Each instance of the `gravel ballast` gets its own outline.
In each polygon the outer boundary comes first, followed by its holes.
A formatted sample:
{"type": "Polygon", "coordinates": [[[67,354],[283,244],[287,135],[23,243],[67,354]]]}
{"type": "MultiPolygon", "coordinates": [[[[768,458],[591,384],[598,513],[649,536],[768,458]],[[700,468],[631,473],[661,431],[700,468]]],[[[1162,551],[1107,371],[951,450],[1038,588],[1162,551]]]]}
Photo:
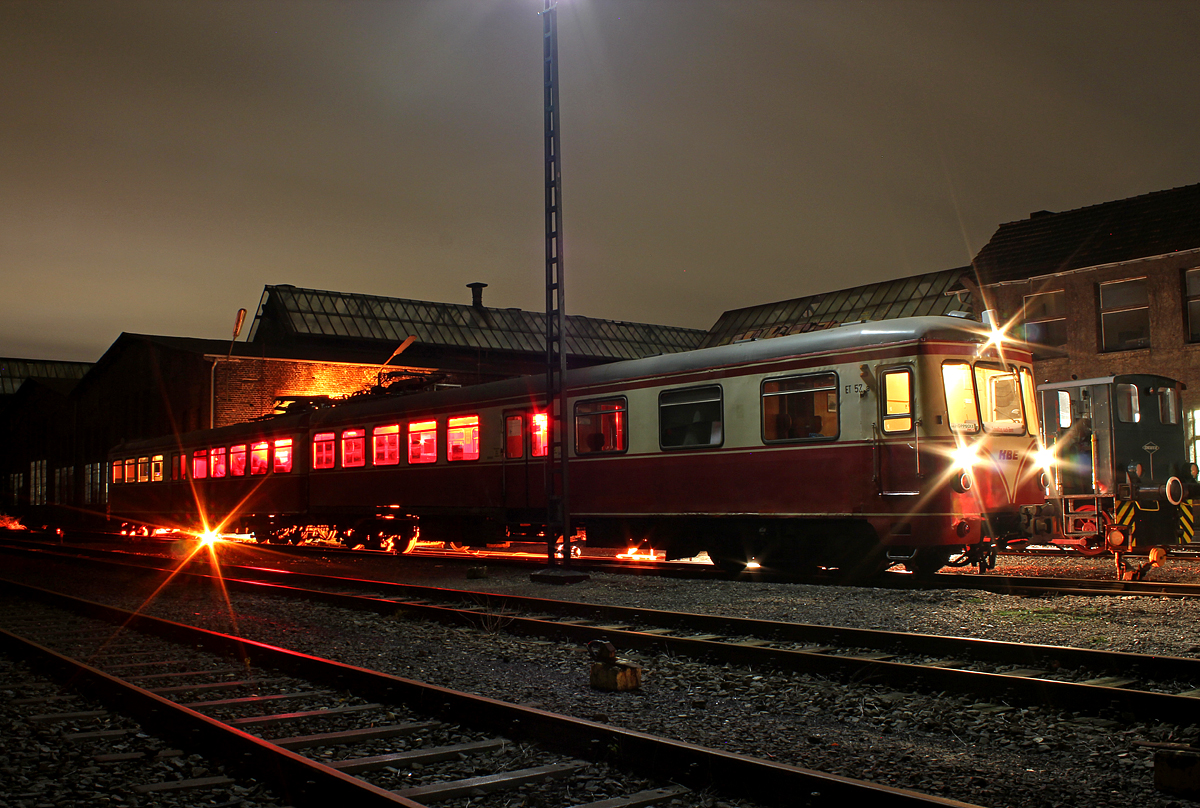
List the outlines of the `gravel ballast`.
{"type": "MultiPolygon", "coordinates": [[[[1178,806],[1195,804],[1154,791],[1152,752],[1137,742],[1199,742],[1198,728],[1134,723],[1112,715],[1070,715],[1059,711],[927,693],[897,692],[869,684],[833,681],[814,676],[713,665],[665,655],[632,658],[644,667],[643,688],[631,693],[600,692],[588,687],[588,659],[582,648],[507,636],[499,619],[491,631],[349,612],[332,607],[233,593],[233,618],[221,594],[202,584],[175,585],[146,607],[149,613],[457,689],[800,766],[991,806],[1178,806]]],[[[585,583],[559,588],[531,582],[528,570],[489,568],[486,579],[468,579],[464,566],[406,559],[301,560],[286,556],[277,559],[287,568],[491,592],[821,624],[873,628],[1185,656],[1200,653],[1200,604],[1193,600],[1121,596],[1028,598],[965,590],[908,591],[732,581],[698,581],[594,573],[585,583]]],[[[13,559],[5,574],[128,608],[138,607],[147,596],[143,585],[122,572],[103,582],[85,573],[39,571],[13,559]]],[[[224,550],[229,559],[248,564],[250,551],[224,550]]],[[[1020,562],[1041,567],[1078,562],[1037,559],[1020,562]]]]}

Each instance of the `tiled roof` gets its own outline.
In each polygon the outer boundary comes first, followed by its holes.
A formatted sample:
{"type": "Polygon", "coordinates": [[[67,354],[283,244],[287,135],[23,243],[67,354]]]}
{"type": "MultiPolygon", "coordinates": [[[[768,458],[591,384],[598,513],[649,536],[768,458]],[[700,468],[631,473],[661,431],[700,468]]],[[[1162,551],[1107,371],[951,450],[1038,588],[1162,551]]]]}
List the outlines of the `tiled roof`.
{"type": "MultiPolygon", "coordinates": [[[[502,309],[315,290],[282,285],[266,287],[249,338],[253,342],[262,319],[269,315],[292,336],[340,338],[384,342],[394,346],[414,334],[420,344],[537,353],[544,352],[544,313],[515,309],[502,309]]],[[[706,333],[700,330],[659,325],[624,322],[568,315],[566,327],[567,354],[608,359],[628,359],[697,348],[706,333]]]]}
{"type": "Polygon", "coordinates": [[[1058,213],[1038,212],[1023,220],[1002,224],[972,263],[983,285],[1041,276],[1076,269],[1200,248],[1200,183],[1058,213]]]}
{"type": "Polygon", "coordinates": [[[0,363],[0,395],[10,395],[15,393],[25,379],[32,377],[44,379],[59,379],[76,380],[81,379],[92,365],[84,362],[50,361],[7,358],[1,358],[0,363]]]}
{"type": "Polygon", "coordinates": [[[958,310],[970,311],[970,303],[951,292],[961,289],[958,282],[971,268],[963,267],[836,291],[725,312],[709,332],[702,347],[709,347],[747,340],[769,338],[823,329],[849,322],[891,319],[914,316],[939,315],[958,310]]]}

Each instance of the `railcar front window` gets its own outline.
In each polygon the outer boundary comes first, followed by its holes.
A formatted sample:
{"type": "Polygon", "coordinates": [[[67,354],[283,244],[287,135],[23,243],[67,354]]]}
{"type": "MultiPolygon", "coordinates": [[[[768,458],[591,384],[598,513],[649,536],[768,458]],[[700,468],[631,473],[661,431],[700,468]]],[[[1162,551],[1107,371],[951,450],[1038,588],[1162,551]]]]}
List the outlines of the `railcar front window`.
{"type": "Polygon", "coordinates": [[[912,373],[909,369],[884,372],[883,379],[884,415],[883,420],[883,432],[888,434],[912,431],[913,423],[912,373]]]}
{"type": "Polygon", "coordinates": [[[664,391],[659,398],[659,413],[660,447],[665,448],[677,448],[711,446],[719,446],[723,442],[722,389],[719,384],[682,390],[664,391]]]}
{"type": "Polygon", "coordinates": [[[975,368],[975,381],[983,427],[986,432],[1001,434],[1024,434],[1026,430],[1022,409],[1020,383],[1016,373],[1003,369],[977,364],[975,368]]]}
{"type": "Polygon", "coordinates": [[[1116,384],[1115,391],[1118,420],[1125,423],[1140,423],[1140,410],[1137,386],[1132,384],[1116,384]]]}
{"type": "Polygon", "coordinates": [[[208,451],[204,449],[198,450],[193,452],[192,475],[192,479],[204,479],[208,477],[208,451]]]}
{"type": "Polygon", "coordinates": [[[437,459],[437,425],[436,421],[411,422],[408,427],[408,459],[410,464],[424,464],[435,463],[437,459]]]}
{"type": "Polygon", "coordinates": [[[452,462],[457,461],[477,460],[479,456],[479,418],[476,414],[449,418],[447,426],[447,459],[452,462]]]}
{"type": "Polygon", "coordinates": [[[292,469],[293,459],[293,442],[292,438],[283,438],[274,440],[273,463],[273,471],[276,473],[290,473],[292,469]]]}
{"type": "Polygon", "coordinates": [[[251,445],[250,450],[250,475],[262,475],[267,473],[268,467],[269,444],[265,441],[261,441],[251,445]]]}
{"type": "Polygon", "coordinates": [[[246,470],[247,445],[243,444],[231,447],[230,452],[230,471],[232,476],[245,476],[246,470]]]}
{"type": "Polygon", "coordinates": [[[1024,367],[1020,372],[1021,386],[1028,428],[1028,432],[1032,435],[1037,435],[1037,410],[1036,385],[1030,370],[1024,367]]]}
{"type": "Polygon", "coordinates": [[[378,466],[385,465],[394,465],[399,463],[400,456],[399,443],[399,424],[374,427],[373,432],[373,463],[378,466]]]}
{"type": "Polygon", "coordinates": [[[761,400],[762,433],[764,442],[776,442],[813,439],[832,439],[837,437],[839,428],[838,418],[839,406],[836,375],[831,372],[767,380],[762,383],[761,400]]]}
{"type": "Polygon", "coordinates": [[[970,364],[963,362],[946,362],[942,367],[942,372],[949,424],[951,431],[959,433],[978,433],[980,426],[970,364]]]}
{"type": "Polygon", "coordinates": [[[365,466],[365,429],[353,429],[342,431],[342,468],[365,466]]]}
{"type": "Polygon", "coordinates": [[[214,478],[222,478],[226,476],[227,468],[227,461],[226,449],[223,447],[215,448],[210,451],[210,476],[214,478]]]}
{"type": "Polygon", "coordinates": [[[627,399],[623,398],[578,402],[575,406],[575,450],[577,454],[587,454],[623,452],[626,448],[627,399]]]}
{"type": "Polygon", "coordinates": [[[333,469],[335,464],[335,433],[317,433],[313,439],[313,469],[333,469]]]}

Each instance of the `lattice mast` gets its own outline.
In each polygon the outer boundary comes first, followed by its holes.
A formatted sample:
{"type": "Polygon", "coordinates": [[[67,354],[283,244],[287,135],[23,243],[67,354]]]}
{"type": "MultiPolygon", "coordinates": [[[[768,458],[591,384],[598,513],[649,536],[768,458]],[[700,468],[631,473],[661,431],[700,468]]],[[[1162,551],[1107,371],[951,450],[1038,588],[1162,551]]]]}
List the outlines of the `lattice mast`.
{"type": "Polygon", "coordinates": [[[570,524],[566,394],[564,380],[566,369],[562,218],[561,213],[561,184],[556,6],[555,0],[546,0],[543,14],[545,197],[546,247],[546,411],[548,415],[549,449],[547,453],[546,488],[548,513],[546,529],[548,564],[554,565],[558,540],[562,539],[562,565],[569,568],[571,561],[571,528],[570,524]]]}

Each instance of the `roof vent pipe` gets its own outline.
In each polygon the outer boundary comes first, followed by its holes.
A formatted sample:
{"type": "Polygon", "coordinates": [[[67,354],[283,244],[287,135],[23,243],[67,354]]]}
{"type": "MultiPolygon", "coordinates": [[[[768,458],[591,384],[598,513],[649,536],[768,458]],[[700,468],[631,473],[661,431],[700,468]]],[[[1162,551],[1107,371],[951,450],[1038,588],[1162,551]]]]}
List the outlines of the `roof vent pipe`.
{"type": "Polygon", "coordinates": [[[472,306],[478,309],[483,309],[482,296],[482,290],[488,286],[488,283],[475,282],[465,285],[472,290],[472,306]]]}

